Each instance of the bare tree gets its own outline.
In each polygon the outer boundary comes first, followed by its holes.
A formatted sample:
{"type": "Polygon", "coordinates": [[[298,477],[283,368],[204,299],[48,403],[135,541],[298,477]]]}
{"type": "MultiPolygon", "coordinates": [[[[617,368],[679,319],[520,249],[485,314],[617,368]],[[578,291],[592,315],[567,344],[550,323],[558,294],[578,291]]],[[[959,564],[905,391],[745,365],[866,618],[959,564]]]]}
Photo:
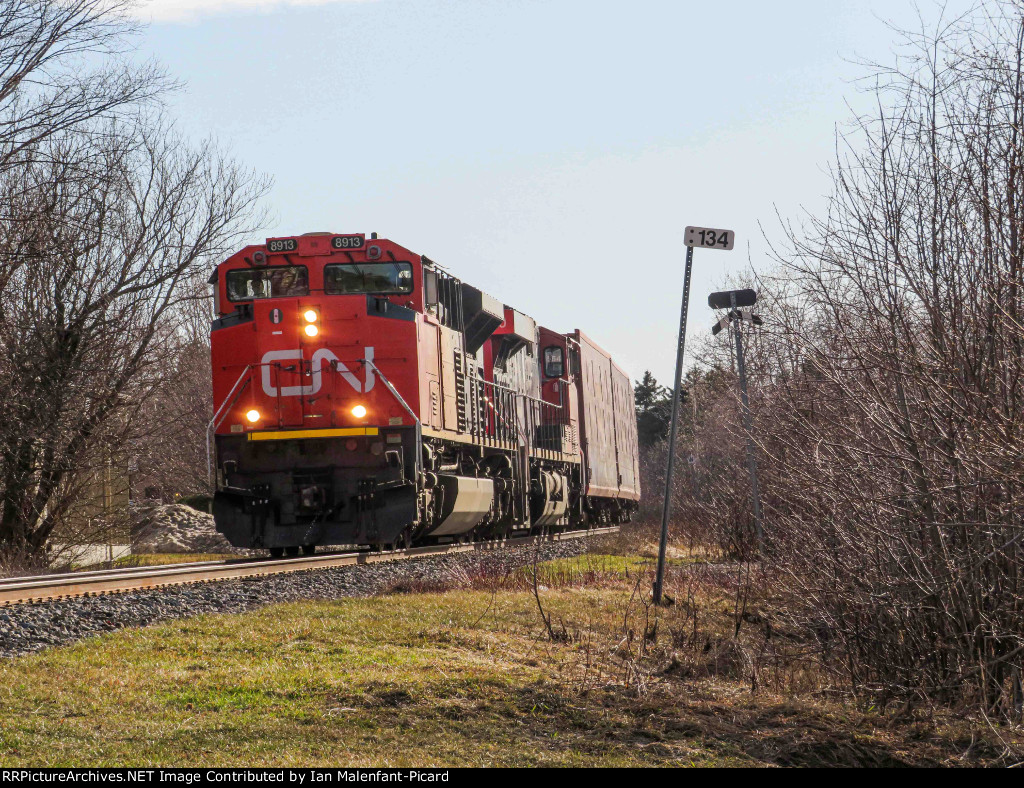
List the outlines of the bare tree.
{"type": "MultiPolygon", "coordinates": [[[[18,171],[48,156],[51,149],[44,144],[51,137],[73,133],[81,135],[103,134],[111,120],[129,120],[140,115],[174,85],[156,64],[134,65],[127,56],[127,47],[139,26],[126,14],[135,4],[135,0],[0,0],[0,177],[4,177],[9,210],[15,187],[27,176],[18,171]]],[[[19,267],[34,262],[29,249],[0,246],[0,293],[19,267]]],[[[2,217],[5,222],[19,221],[19,214],[8,213],[2,217]]],[[[38,198],[26,193],[23,200],[30,201],[38,198]]],[[[75,177],[68,170],[61,177],[75,177]]]]}
{"type": "MultiPolygon", "coordinates": [[[[841,140],[843,151],[834,168],[834,193],[827,211],[789,229],[789,247],[778,251],[780,271],[757,282],[766,329],[753,335],[748,361],[761,463],[770,563],[789,588],[781,614],[818,644],[823,661],[859,691],[881,700],[969,702],[988,713],[1019,718],[1024,700],[1024,587],[1020,573],[1024,560],[1024,471],[1020,443],[1024,421],[1024,4],[991,0],[963,18],[905,33],[897,65],[870,70],[876,112],[856,120],[841,140]]],[[[718,462],[718,473],[692,498],[694,510],[720,534],[745,526],[736,509],[749,500],[734,416],[709,411],[697,428],[701,465],[718,462]]],[[[729,370],[729,346],[724,341],[706,348],[706,366],[729,370]]]]}
{"type": "Polygon", "coordinates": [[[37,146],[49,137],[73,129],[80,129],[97,118],[136,113],[141,105],[171,87],[162,71],[154,65],[133,66],[123,57],[128,39],[138,30],[126,12],[136,5],[135,0],[3,0],[0,4],[0,172],[42,152],[37,146]]]}
{"type": "Polygon", "coordinates": [[[122,447],[146,416],[145,405],[170,374],[180,342],[181,309],[196,293],[190,286],[251,229],[265,181],[239,169],[208,145],[192,148],[178,140],[172,129],[144,120],[130,126],[111,121],[103,135],[53,134],[43,145],[46,155],[6,178],[2,195],[3,213],[18,220],[0,223],[0,245],[23,250],[34,262],[14,270],[0,298],[0,380],[9,404],[0,428],[0,542],[9,550],[37,553],[73,503],[76,475],[99,441],[122,447]]]}
{"type": "Polygon", "coordinates": [[[194,331],[195,304],[208,266],[255,223],[255,203],[267,183],[233,165],[209,145],[189,148],[154,113],[154,104],[173,84],[156,64],[134,64],[128,46],[138,27],[128,14],[135,0],[0,0],[0,379],[10,404],[0,424],[0,551],[38,555],[55,528],[81,518],[98,486],[109,500],[109,467],[141,463],[183,476],[198,464],[180,435],[204,416],[198,393],[205,368],[194,331]]]}
{"type": "Polygon", "coordinates": [[[180,319],[174,347],[164,378],[143,407],[136,419],[136,428],[129,447],[133,470],[132,489],[134,498],[142,497],[148,489],[157,489],[159,498],[166,501],[181,496],[208,496],[212,493],[207,454],[208,426],[213,414],[211,393],[210,340],[211,301],[208,286],[204,280],[197,281],[192,289],[192,299],[185,302],[178,312],[180,319]]]}

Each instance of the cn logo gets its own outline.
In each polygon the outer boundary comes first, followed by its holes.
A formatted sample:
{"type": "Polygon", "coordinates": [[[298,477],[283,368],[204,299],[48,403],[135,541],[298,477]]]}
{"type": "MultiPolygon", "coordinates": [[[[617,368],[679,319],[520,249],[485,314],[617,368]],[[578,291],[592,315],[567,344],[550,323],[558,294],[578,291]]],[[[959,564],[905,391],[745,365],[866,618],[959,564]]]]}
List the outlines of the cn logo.
{"type": "MultiPolygon", "coordinates": [[[[329,365],[336,362],[337,371],[341,376],[357,393],[369,393],[375,385],[375,376],[372,365],[364,365],[366,370],[365,382],[361,382],[333,352],[327,349],[320,349],[313,354],[311,361],[312,372],[310,385],[304,386],[291,386],[281,387],[280,392],[275,385],[275,362],[294,361],[303,361],[302,349],[294,350],[272,351],[265,354],[261,361],[261,381],[264,394],[269,397],[311,396],[319,392],[322,386],[323,366],[325,362],[329,365]]],[[[374,356],[374,347],[365,347],[365,359],[372,363],[374,356]]]]}

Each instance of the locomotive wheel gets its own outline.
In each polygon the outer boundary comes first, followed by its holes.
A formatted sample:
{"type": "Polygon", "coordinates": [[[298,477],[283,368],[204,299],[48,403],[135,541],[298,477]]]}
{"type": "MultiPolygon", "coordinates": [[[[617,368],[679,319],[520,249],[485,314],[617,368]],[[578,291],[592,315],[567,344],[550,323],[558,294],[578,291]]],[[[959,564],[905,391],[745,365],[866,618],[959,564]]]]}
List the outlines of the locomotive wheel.
{"type": "Polygon", "coordinates": [[[488,540],[498,542],[505,540],[511,535],[512,529],[511,521],[503,523],[497,523],[489,527],[482,535],[488,540]]]}
{"type": "Polygon", "coordinates": [[[290,557],[294,557],[298,556],[300,552],[300,548],[297,546],[293,546],[285,548],[286,554],[290,557]]]}
{"type": "Polygon", "coordinates": [[[272,558],[282,558],[284,555],[284,548],[280,547],[273,547],[268,549],[272,558]]]}
{"type": "Polygon", "coordinates": [[[316,545],[303,545],[301,549],[303,555],[310,556],[314,555],[316,551],[316,545]]]}
{"type": "Polygon", "coordinates": [[[394,541],[381,545],[380,550],[388,552],[407,550],[411,547],[412,526],[409,526],[394,538],[394,541]]]}

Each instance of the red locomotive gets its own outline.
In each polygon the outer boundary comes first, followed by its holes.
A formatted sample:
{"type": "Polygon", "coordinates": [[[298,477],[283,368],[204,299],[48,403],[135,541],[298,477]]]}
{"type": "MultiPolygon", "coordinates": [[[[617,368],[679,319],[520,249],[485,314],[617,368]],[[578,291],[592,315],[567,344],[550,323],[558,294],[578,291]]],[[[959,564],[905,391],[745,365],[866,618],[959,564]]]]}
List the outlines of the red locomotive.
{"type": "Polygon", "coordinates": [[[628,520],[639,500],[638,448],[631,382],[606,353],[579,331],[566,335],[538,326],[531,318],[454,277],[426,258],[376,235],[313,233],[246,247],[221,263],[213,274],[218,314],[211,331],[217,483],[214,510],[217,528],[236,547],[269,549],[273,555],[312,553],[318,545],[404,546],[473,537],[488,538],[628,520]]]}

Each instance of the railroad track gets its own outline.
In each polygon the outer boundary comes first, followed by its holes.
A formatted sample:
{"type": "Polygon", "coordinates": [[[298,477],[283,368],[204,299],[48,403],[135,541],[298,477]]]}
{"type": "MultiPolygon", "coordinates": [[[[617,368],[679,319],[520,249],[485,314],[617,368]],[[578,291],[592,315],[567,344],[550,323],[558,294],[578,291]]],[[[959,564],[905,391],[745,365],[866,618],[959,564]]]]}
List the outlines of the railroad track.
{"type": "Polygon", "coordinates": [[[178,564],[5,579],[0,581],[0,607],[32,602],[118,593],[135,590],[290,573],[337,567],[397,561],[456,553],[495,551],[505,547],[563,541],[617,532],[618,526],[590,530],[462,544],[457,543],[392,551],[341,552],[284,559],[260,558],[178,564]]]}

